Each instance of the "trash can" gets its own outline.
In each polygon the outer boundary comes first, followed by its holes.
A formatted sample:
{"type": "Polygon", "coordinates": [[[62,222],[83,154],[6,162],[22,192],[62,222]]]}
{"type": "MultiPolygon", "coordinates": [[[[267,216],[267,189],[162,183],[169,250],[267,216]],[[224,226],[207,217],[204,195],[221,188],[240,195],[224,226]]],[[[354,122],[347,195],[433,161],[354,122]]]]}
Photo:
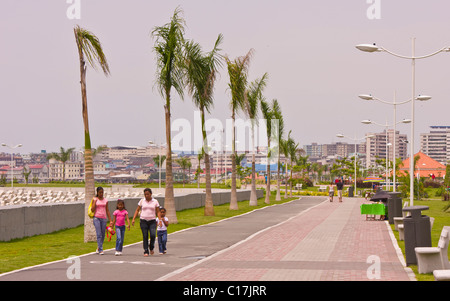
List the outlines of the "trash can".
{"type": "Polygon", "coordinates": [[[404,223],[404,232],[405,250],[406,264],[409,265],[413,264],[417,264],[417,260],[415,252],[415,247],[431,247],[431,234],[430,219],[428,216],[420,214],[422,210],[427,210],[430,208],[427,206],[411,206],[401,209],[404,211],[410,212],[411,215],[403,219],[404,223]]]}
{"type": "Polygon", "coordinates": [[[387,203],[389,215],[388,216],[389,224],[394,224],[394,217],[402,217],[402,200],[400,197],[400,192],[388,192],[389,198],[387,199],[387,203]]]}
{"type": "Polygon", "coordinates": [[[353,186],[349,186],[348,191],[348,197],[353,197],[354,195],[354,187],[353,186]]]}

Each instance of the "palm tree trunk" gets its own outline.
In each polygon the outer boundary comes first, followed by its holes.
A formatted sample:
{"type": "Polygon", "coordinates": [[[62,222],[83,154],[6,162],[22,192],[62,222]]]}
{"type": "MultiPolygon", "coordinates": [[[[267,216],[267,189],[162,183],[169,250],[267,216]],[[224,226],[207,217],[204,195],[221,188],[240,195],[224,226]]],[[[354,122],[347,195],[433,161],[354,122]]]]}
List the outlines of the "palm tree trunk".
{"type": "Polygon", "coordinates": [[[268,146],[267,163],[267,176],[266,191],[265,202],[266,204],[270,204],[270,159],[269,155],[270,149],[270,137],[268,140],[268,146]]]}
{"type": "Polygon", "coordinates": [[[290,163],[291,161],[290,179],[289,177],[290,181],[289,181],[290,183],[290,197],[292,197],[292,178],[293,162],[291,158],[290,163]]]}
{"type": "Polygon", "coordinates": [[[96,234],[92,219],[88,215],[88,209],[91,201],[95,194],[95,183],[94,179],[92,158],[91,145],[89,130],[86,83],[86,66],[82,49],[77,36],[76,30],[74,28],[74,32],[79,54],[80,68],[80,79],[82,99],[82,113],[85,138],[85,152],[84,156],[85,162],[85,188],[84,231],[84,242],[96,241],[96,234]]]}
{"type": "Polygon", "coordinates": [[[165,108],[166,137],[167,146],[166,163],[166,178],[165,193],[164,206],[166,209],[167,217],[171,223],[176,224],[178,223],[177,218],[174,198],[173,181],[172,165],[171,146],[171,136],[170,113],[170,94],[166,94],[167,96],[165,108]]]}
{"type": "Polygon", "coordinates": [[[210,158],[209,153],[207,148],[208,146],[205,125],[205,118],[204,109],[202,106],[201,111],[202,125],[203,147],[204,151],[205,169],[206,185],[205,183],[206,189],[205,204],[204,211],[204,215],[207,216],[213,216],[215,215],[213,202],[212,198],[211,183],[211,175],[210,158]]]}
{"type": "MultiPolygon", "coordinates": [[[[281,201],[280,188],[280,151],[279,152],[278,150],[278,154],[277,171],[277,188],[276,197],[276,201],[281,201]]],[[[278,147],[279,151],[280,149],[278,145],[278,147]]]]}
{"type": "Polygon", "coordinates": [[[287,196],[287,189],[288,191],[287,186],[288,178],[287,173],[288,175],[288,168],[287,159],[286,157],[285,163],[286,167],[285,165],[285,186],[284,197],[286,200],[287,196]]]}
{"type": "Polygon", "coordinates": [[[251,192],[249,204],[251,206],[257,206],[256,186],[255,163],[255,157],[254,138],[254,134],[253,125],[252,127],[252,132],[251,134],[253,151],[252,156],[252,175],[251,192]]]}
{"type": "Polygon", "coordinates": [[[235,115],[233,110],[232,119],[232,132],[233,130],[232,137],[232,170],[231,189],[230,210],[238,210],[237,198],[236,185],[236,163],[235,142],[235,115]]]}

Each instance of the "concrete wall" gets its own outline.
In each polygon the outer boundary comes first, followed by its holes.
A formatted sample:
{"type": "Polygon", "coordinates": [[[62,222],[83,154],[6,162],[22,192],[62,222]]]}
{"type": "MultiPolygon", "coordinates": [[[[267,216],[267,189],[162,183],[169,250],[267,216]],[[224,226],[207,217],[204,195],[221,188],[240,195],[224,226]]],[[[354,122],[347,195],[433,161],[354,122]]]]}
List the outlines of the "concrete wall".
{"type": "MultiPolygon", "coordinates": [[[[0,207],[0,241],[7,241],[18,238],[49,233],[63,229],[75,227],[84,224],[84,202],[63,203],[32,205],[17,205],[0,207]]],[[[194,193],[175,196],[175,203],[176,211],[200,207],[204,206],[205,200],[205,193],[194,193]]],[[[213,192],[213,201],[214,205],[224,204],[230,202],[230,192],[213,192]]],[[[141,198],[124,198],[126,208],[131,219],[141,198]]],[[[238,201],[248,200],[250,197],[250,191],[237,191],[238,201]]],[[[117,199],[110,199],[108,203],[111,214],[116,209],[117,199]]],[[[164,205],[164,197],[155,197],[162,207],[164,205]]],[[[257,198],[263,197],[263,190],[257,190],[257,198]]]]}

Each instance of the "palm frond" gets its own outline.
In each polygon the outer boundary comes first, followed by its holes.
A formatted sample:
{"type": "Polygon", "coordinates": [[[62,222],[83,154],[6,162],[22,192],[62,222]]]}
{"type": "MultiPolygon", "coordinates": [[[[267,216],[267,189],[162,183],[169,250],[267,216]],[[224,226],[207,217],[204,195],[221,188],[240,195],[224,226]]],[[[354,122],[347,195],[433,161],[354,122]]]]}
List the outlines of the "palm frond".
{"type": "Polygon", "coordinates": [[[108,63],[100,42],[98,38],[88,30],[84,29],[77,25],[74,30],[78,46],[81,51],[86,57],[89,63],[93,69],[97,70],[99,65],[103,71],[106,76],[110,74],[110,71],[108,63]]]}
{"type": "Polygon", "coordinates": [[[184,34],[185,20],[181,17],[182,11],[178,6],[172,17],[170,22],[162,26],[156,26],[151,33],[152,36],[155,40],[155,45],[153,49],[156,54],[157,65],[157,69],[155,85],[157,85],[159,93],[166,99],[169,97],[171,87],[175,89],[182,99],[184,98],[184,67],[182,58],[184,39],[184,34]]]}

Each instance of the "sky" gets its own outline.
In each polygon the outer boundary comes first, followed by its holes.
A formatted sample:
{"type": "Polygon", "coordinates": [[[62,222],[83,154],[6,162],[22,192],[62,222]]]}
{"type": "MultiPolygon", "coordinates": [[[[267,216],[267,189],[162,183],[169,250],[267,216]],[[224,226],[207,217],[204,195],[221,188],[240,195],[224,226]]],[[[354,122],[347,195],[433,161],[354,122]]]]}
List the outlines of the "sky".
{"type": "MultiPolygon", "coordinates": [[[[154,1],[150,0],[1,0],[0,5],[0,143],[24,145],[13,152],[25,153],[45,151],[56,152],[60,147],[81,149],[84,143],[78,54],[72,28],[78,25],[94,33],[101,42],[112,73],[107,77],[101,72],[87,67],[87,90],[92,146],[105,145],[112,146],[123,145],[146,146],[150,140],[160,144],[165,142],[164,102],[155,85],[156,63],[151,32],[156,27],[168,23],[175,9],[181,7],[186,25],[185,37],[198,43],[208,52],[220,33],[224,36],[221,53],[233,59],[253,50],[248,77],[251,82],[268,72],[268,82],[263,96],[269,101],[277,99],[281,107],[286,129],[300,146],[313,143],[354,142],[350,139],[337,139],[336,134],[358,139],[370,132],[382,132],[384,127],[362,124],[360,120],[369,119],[381,124],[393,124],[393,106],[359,99],[357,95],[369,93],[388,102],[409,100],[412,94],[411,61],[383,53],[364,53],[354,47],[359,43],[374,43],[396,53],[407,56],[412,55],[412,38],[415,38],[415,52],[418,57],[450,45],[450,2],[443,0],[426,1],[412,0],[324,0],[318,1],[292,0],[177,0],[154,1]]],[[[415,151],[419,150],[419,134],[428,132],[431,125],[450,125],[448,118],[450,91],[450,53],[445,52],[416,62],[416,94],[432,95],[429,102],[415,102],[415,151]]],[[[214,106],[207,118],[225,125],[231,117],[228,73],[224,64],[215,88],[214,106]]],[[[172,121],[192,126],[182,134],[195,136],[195,107],[187,92],[183,100],[172,91],[172,121]]],[[[397,106],[397,120],[411,118],[411,103],[397,106]]],[[[410,125],[400,123],[396,129],[410,137],[410,125]]],[[[180,134],[173,125],[172,137],[180,134]]],[[[0,151],[10,152],[9,148],[1,147],[0,151]]],[[[238,118],[246,119],[242,112],[238,118]]]]}

